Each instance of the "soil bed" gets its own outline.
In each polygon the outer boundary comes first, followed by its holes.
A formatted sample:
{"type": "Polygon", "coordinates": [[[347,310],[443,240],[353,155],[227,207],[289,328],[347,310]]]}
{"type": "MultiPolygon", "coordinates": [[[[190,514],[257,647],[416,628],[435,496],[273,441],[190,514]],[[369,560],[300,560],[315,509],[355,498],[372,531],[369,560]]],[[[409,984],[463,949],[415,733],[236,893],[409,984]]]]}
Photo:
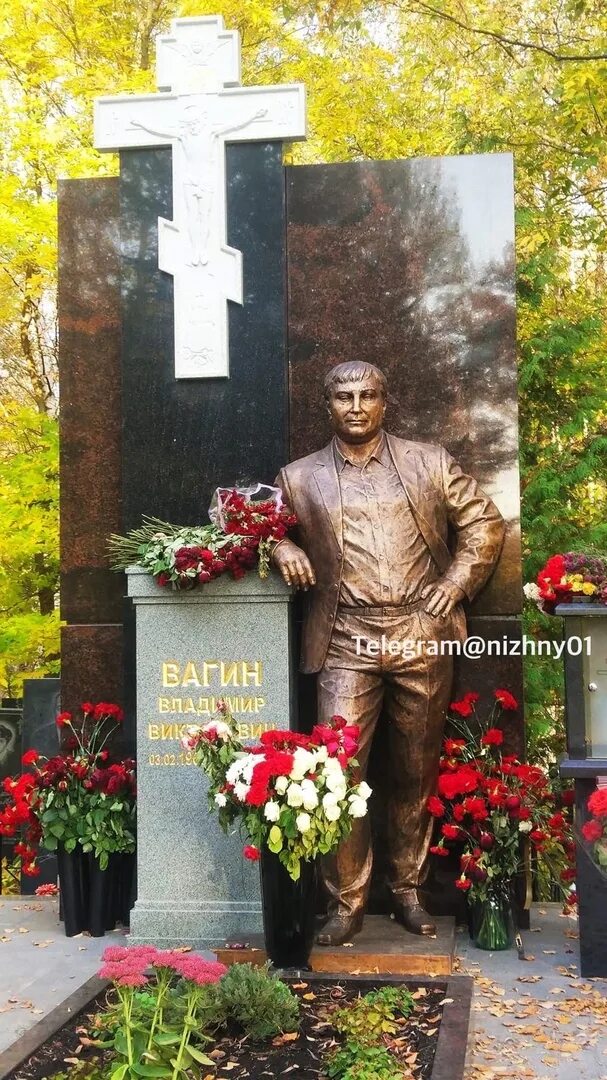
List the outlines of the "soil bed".
{"type": "MultiPolygon", "coordinates": [[[[285,978],[299,998],[301,1005],[301,1025],[298,1034],[280,1036],[270,1042],[256,1043],[236,1035],[217,1035],[213,1049],[205,1046],[205,1052],[215,1058],[215,1071],[208,1067],[207,1074],[215,1080],[267,1080],[291,1075],[298,1080],[321,1080],[329,1053],[340,1045],[340,1038],[331,1024],[331,1013],[336,1009],[385,984],[387,979],[318,976],[298,979],[285,978]]],[[[413,1080],[433,1080],[433,1068],[444,1006],[452,1008],[451,985],[447,980],[406,980],[394,977],[389,979],[391,985],[406,985],[415,998],[415,1009],[408,1019],[400,1022],[398,1035],[388,1039],[387,1043],[399,1064],[408,1067],[413,1080]]],[[[78,1062],[82,1063],[74,1076],[86,1077],[85,1062],[94,1062],[101,1071],[94,1076],[110,1074],[112,1070],[110,1053],[85,1045],[96,1013],[103,1008],[106,998],[105,990],[93,1000],[80,1015],[73,1018],[23,1063],[7,1076],[7,1080],[48,1080],[57,1073],[64,1074],[78,1062]]],[[[455,1080],[459,1072],[449,1074],[455,1080]]]]}

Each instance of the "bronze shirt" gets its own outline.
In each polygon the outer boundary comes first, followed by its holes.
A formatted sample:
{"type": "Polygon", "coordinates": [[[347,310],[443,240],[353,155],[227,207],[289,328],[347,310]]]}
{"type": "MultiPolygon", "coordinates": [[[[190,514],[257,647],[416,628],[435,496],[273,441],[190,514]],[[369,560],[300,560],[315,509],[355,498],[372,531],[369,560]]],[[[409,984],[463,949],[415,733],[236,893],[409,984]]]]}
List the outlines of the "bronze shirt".
{"type": "Polygon", "coordinates": [[[362,466],[353,462],[339,449],[334,439],[333,446],[339,482],[343,514],[343,536],[344,552],[342,581],[339,599],[340,604],[368,606],[391,606],[407,604],[418,599],[424,586],[439,577],[439,571],[417,525],[384,436],[374,453],[362,466]]]}

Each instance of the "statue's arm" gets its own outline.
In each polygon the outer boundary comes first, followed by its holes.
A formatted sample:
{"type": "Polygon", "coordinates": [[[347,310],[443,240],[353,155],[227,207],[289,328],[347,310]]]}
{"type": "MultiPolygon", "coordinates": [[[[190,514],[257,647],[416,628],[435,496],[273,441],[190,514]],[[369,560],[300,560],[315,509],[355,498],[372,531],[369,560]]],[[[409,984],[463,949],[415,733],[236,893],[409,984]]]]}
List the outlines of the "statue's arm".
{"type": "Polygon", "coordinates": [[[482,490],[475,479],[463,472],[460,466],[445,450],[441,448],[441,471],[443,490],[447,505],[449,521],[457,534],[457,545],[453,560],[444,577],[459,587],[468,599],[472,599],[489,578],[498,560],[502,546],[505,532],[505,522],[495,504],[482,490]]]}
{"type": "MultiPolygon", "coordinates": [[[[305,591],[316,583],[314,570],[305,552],[292,538],[288,537],[276,544],[271,554],[271,560],[281,574],[286,584],[301,588],[305,591]]],[[[294,502],[286,472],[283,468],[278,475],[274,483],[282,491],[283,501],[290,512],[294,513],[294,502]]],[[[297,537],[297,526],[292,534],[297,537]]]]}
{"type": "Polygon", "coordinates": [[[153,135],[160,138],[171,138],[175,137],[175,132],[169,132],[156,130],[146,125],[139,121],[131,120],[129,122],[131,126],[142,130],[149,134],[153,135]]]}

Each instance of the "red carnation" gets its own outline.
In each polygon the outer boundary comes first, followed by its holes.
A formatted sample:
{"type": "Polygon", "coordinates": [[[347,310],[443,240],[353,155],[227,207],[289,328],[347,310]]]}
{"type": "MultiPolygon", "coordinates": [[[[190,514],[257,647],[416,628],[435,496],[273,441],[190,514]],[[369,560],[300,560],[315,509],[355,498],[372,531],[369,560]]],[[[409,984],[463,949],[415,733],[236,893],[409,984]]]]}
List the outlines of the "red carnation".
{"type": "Polygon", "coordinates": [[[432,816],[441,817],[444,815],[446,809],[444,803],[435,795],[429,797],[427,804],[427,809],[432,816]]]}
{"type": "Polygon", "coordinates": [[[429,849],[432,854],[439,856],[448,856],[448,849],[440,845],[432,846],[429,849]]]}
{"type": "Polygon", "coordinates": [[[472,714],[474,703],[478,700],[480,695],[474,692],[467,692],[461,700],[451,703],[449,707],[453,711],[464,717],[472,714]]]}
{"type": "Polygon", "coordinates": [[[447,839],[455,840],[462,836],[462,830],[458,826],[446,823],[441,826],[441,831],[444,837],[447,839]]]}
{"type": "Polygon", "coordinates": [[[466,741],[463,739],[446,738],[444,742],[444,752],[449,756],[456,756],[466,745],[466,741]]]}
{"type": "Polygon", "coordinates": [[[515,711],[518,707],[518,702],[508,690],[504,689],[498,689],[493,693],[496,699],[505,711],[506,710],[515,711]]]}
{"type": "Polygon", "coordinates": [[[497,728],[491,728],[481,737],[481,745],[486,746],[500,746],[504,740],[503,732],[497,728]]]}
{"type": "Polygon", "coordinates": [[[26,766],[33,764],[39,759],[39,755],[36,750],[30,749],[23,754],[21,760],[22,764],[26,766]]]}
{"type": "Polygon", "coordinates": [[[67,726],[71,725],[72,719],[72,714],[69,712],[61,712],[56,718],[56,725],[59,727],[67,726]]]}
{"type": "Polygon", "coordinates": [[[243,855],[247,860],[252,861],[258,861],[261,855],[260,851],[256,846],[250,845],[245,845],[243,848],[243,855]]]}
{"type": "Polygon", "coordinates": [[[457,888],[463,891],[467,891],[471,886],[472,882],[468,879],[464,877],[461,877],[456,880],[455,884],[457,888]]]}

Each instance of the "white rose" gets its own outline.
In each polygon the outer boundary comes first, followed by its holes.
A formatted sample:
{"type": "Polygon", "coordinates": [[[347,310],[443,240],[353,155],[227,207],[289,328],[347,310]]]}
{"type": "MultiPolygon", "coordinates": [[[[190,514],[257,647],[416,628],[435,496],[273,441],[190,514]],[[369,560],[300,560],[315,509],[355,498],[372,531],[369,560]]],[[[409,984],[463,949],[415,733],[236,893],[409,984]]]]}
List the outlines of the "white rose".
{"type": "Polygon", "coordinates": [[[355,797],[350,800],[349,807],[349,813],[354,818],[361,818],[365,816],[367,812],[367,804],[365,800],[361,798],[355,797]]]}
{"type": "Polygon", "coordinates": [[[299,832],[304,833],[310,829],[311,825],[311,819],[309,813],[300,813],[296,818],[296,826],[299,832]]]}
{"type": "Polygon", "coordinates": [[[370,786],[364,781],[358,785],[357,792],[360,797],[365,800],[369,799],[372,793],[370,786]]]}
{"type": "Polygon", "coordinates": [[[314,782],[308,779],[302,781],[301,786],[303,797],[303,806],[306,811],[314,810],[318,805],[318,794],[314,782]]]}
{"type": "Polygon", "coordinates": [[[275,822],[278,821],[280,814],[280,807],[278,803],[274,801],[269,801],[264,808],[264,815],[267,820],[271,822],[275,822]]]}
{"type": "Polygon", "coordinates": [[[315,753],[317,763],[323,763],[327,761],[328,757],[328,751],[326,746],[320,746],[315,753]]]}
{"type": "Polygon", "coordinates": [[[520,833],[526,833],[530,832],[533,828],[533,823],[530,821],[520,821],[518,828],[520,833]]]}
{"type": "Polygon", "coordinates": [[[337,821],[341,816],[341,809],[338,804],[334,804],[324,808],[326,818],[331,822],[337,821]]]}
{"type": "Polygon", "coordinates": [[[283,795],[286,791],[289,785],[289,781],[288,777],[284,776],[278,776],[275,781],[275,789],[278,794],[283,795]]]}
{"type": "Polygon", "coordinates": [[[323,797],[322,802],[322,806],[326,811],[329,807],[333,807],[337,805],[339,800],[336,795],[332,792],[327,792],[323,797]]]}
{"type": "Polygon", "coordinates": [[[217,806],[222,807],[226,806],[227,802],[226,794],[221,793],[217,793],[214,798],[214,800],[217,806]]]}
{"type": "Polygon", "coordinates": [[[326,776],[333,772],[342,773],[342,767],[340,763],[336,758],[328,757],[324,764],[323,772],[326,776]]]}
{"type": "Polygon", "coordinates": [[[303,793],[300,784],[294,783],[290,783],[287,793],[287,803],[290,807],[297,808],[303,806],[303,793]]]}
{"type": "Polygon", "coordinates": [[[243,803],[249,790],[249,785],[239,780],[234,786],[234,796],[243,803]]]}

